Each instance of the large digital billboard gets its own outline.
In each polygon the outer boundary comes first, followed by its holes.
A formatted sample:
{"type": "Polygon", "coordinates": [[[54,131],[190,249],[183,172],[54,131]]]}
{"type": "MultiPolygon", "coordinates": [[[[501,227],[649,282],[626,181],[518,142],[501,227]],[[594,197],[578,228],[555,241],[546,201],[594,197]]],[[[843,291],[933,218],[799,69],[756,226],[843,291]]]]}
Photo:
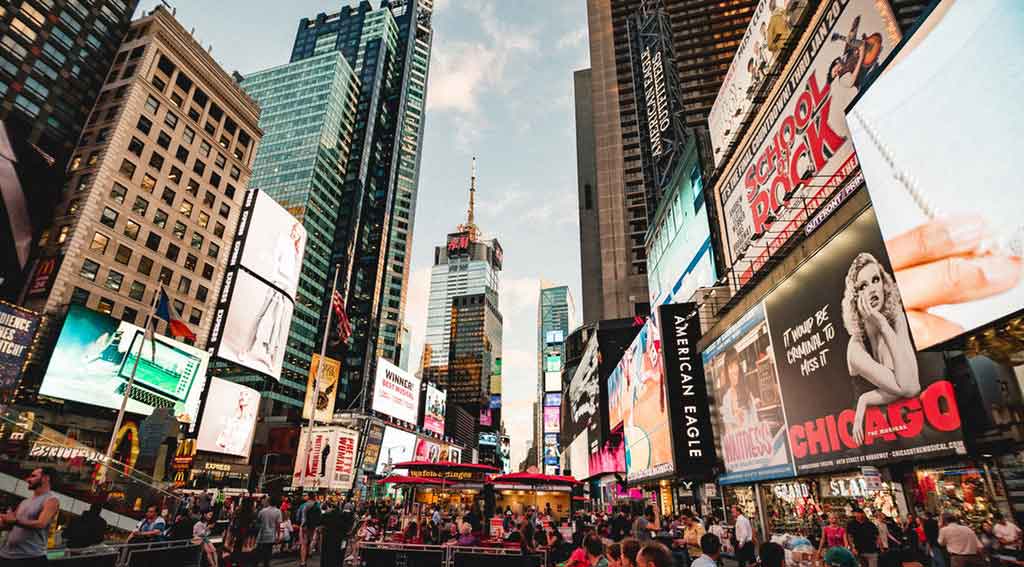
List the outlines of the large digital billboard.
{"type": "Polygon", "coordinates": [[[35,334],[39,321],[39,317],[36,313],[8,303],[0,301],[0,390],[8,390],[13,388],[17,385],[26,356],[35,334]]]}
{"type": "Polygon", "coordinates": [[[545,406],[543,409],[543,424],[545,433],[558,433],[560,430],[560,408],[556,406],[545,406]]]}
{"type": "MultiPolygon", "coordinates": [[[[601,430],[599,421],[601,412],[600,399],[598,341],[595,337],[588,341],[580,361],[569,383],[566,401],[565,418],[562,431],[564,439],[570,440],[570,447],[576,438],[584,432],[589,432],[591,437],[599,439],[601,430]]],[[[575,474],[576,463],[572,462],[575,474]]]]}
{"type": "Polygon", "coordinates": [[[809,3],[805,0],[760,0],[753,13],[713,104],[708,116],[708,123],[715,165],[719,165],[729,146],[741,135],[740,129],[761,89],[779,60],[779,55],[791,40],[797,40],[792,31],[799,22],[809,3]]]}
{"type": "Polygon", "coordinates": [[[1024,192],[1006,189],[1019,186],[1019,148],[1024,129],[1024,111],[1018,101],[1024,89],[1024,43],[1021,39],[1024,5],[1014,0],[974,2],[941,1],[851,109],[847,118],[864,176],[907,311],[916,347],[923,350],[1019,311],[1024,304],[1021,258],[1024,254],[1024,192]]]}
{"type": "Polygon", "coordinates": [[[312,412],[314,391],[317,392],[315,421],[328,422],[332,420],[337,394],[337,386],[340,373],[340,361],[313,353],[308,376],[303,411],[303,419],[308,420],[312,412]],[[320,373],[318,389],[316,383],[318,371],[320,373]]]}
{"type": "Polygon", "coordinates": [[[254,434],[261,396],[258,391],[248,387],[215,377],[211,377],[197,441],[198,450],[245,457],[249,456],[254,434]]]}
{"type": "Polygon", "coordinates": [[[805,33],[786,73],[777,80],[773,93],[763,106],[768,112],[761,112],[744,141],[724,168],[716,188],[726,255],[740,286],[746,284],[786,242],[796,234],[813,212],[826,202],[859,167],[843,111],[862,89],[870,76],[900,40],[899,28],[887,2],[871,0],[828,0],[820,4],[814,20],[805,33]]]}
{"type": "Polygon", "coordinates": [[[355,461],[358,445],[358,432],[339,427],[314,427],[310,435],[304,426],[301,433],[298,455],[295,462],[292,486],[298,488],[324,488],[332,490],[347,490],[352,488],[356,476],[355,461]]]}
{"type": "Polygon", "coordinates": [[[220,295],[207,350],[219,357],[276,379],[280,378],[306,240],[306,231],[294,217],[267,195],[256,189],[249,189],[246,194],[242,212],[228,264],[229,268],[220,295]]]}
{"type": "Polygon", "coordinates": [[[432,383],[428,382],[426,386],[423,425],[424,429],[443,436],[445,432],[446,400],[447,395],[445,391],[438,388],[432,383]]]}
{"type": "Polygon", "coordinates": [[[420,379],[383,358],[377,360],[376,378],[374,384],[372,403],[373,410],[414,425],[418,423],[418,409],[420,390],[420,379]]]}
{"type": "Polygon", "coordinates": [[[146,339],[142,328],[78,305],[71,305],[39,391],[42,395],[119,410],[132,370],[136,367],[134,384],[125,407],[131,413],[149,415],[156,406],[170,408],[179,422],[190,424],[191,431],[197,420],[209,355],[203,351],[158,334],[153,341],[146,339]]]}
{"type": "Polygon", "coordinates": [[[417,439],[416,435],[407,431],[386,425],[377,462],[376,474],[381,475],[390,474],[394,464],[413,460],[417,439]]]}

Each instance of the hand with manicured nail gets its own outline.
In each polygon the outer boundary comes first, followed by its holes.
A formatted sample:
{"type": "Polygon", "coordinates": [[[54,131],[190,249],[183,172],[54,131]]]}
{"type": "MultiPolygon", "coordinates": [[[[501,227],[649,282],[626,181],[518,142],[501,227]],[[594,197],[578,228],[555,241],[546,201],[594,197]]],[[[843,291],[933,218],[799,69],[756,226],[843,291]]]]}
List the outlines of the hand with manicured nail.
{"type": "Polygon", "coordinates": [[[989,253],[987,244],[993,237],[983,217],[974,214],[933,220],[889,240],[886,244],[916,344],[919,349],[940,343],[965,332],[961,325],[929,312],[930,308],[943,305],[964,303],[1000,294],[1017,286],[1022,276],[1022,258],[989,253]]]}

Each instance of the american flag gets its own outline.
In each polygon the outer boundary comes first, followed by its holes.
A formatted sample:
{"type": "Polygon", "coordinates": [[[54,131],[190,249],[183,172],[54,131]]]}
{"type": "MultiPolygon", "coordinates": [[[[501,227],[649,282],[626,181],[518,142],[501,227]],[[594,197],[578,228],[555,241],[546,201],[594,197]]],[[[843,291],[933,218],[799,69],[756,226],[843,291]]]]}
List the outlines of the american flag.
{"type": "Polygon", "coordinates": [[[333,342],[336,344],[345,343],[352,333],[351,325],[346,313],[344,302],[339,293],[335,290],[332,295],[332,306],[334,313],[337,318],[337,339],[333,342]]]}

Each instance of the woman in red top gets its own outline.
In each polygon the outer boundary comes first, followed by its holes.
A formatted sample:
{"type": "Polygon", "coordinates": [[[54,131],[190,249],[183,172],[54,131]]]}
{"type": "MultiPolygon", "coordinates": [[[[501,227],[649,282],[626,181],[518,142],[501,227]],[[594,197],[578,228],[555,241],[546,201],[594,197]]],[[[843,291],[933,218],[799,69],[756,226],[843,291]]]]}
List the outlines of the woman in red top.
{"type": "Polygon", "coordinates": [[[829,514],[829,524],[823,528],[819,551],[821,552],[833,547],[843,547],[848,548],[849,546],[847,535],[845,528],[839,524],[838,517],[834,514],[829,514]]]}

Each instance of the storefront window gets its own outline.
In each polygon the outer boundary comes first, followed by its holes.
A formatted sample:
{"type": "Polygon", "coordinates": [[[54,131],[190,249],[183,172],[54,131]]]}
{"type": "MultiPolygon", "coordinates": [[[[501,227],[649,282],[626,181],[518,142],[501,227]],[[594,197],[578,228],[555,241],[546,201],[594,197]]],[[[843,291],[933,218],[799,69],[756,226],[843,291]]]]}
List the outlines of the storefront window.
{"type": "Polygon", "coordinates": [[[914,508],[936,514],[950,512],[959,515],[967,525],[979,530],[982,522],[988,520],[995,511],[994,498],[984,469],[970,465],[915,470],[913,478],[912,501],[914,508]]]}

